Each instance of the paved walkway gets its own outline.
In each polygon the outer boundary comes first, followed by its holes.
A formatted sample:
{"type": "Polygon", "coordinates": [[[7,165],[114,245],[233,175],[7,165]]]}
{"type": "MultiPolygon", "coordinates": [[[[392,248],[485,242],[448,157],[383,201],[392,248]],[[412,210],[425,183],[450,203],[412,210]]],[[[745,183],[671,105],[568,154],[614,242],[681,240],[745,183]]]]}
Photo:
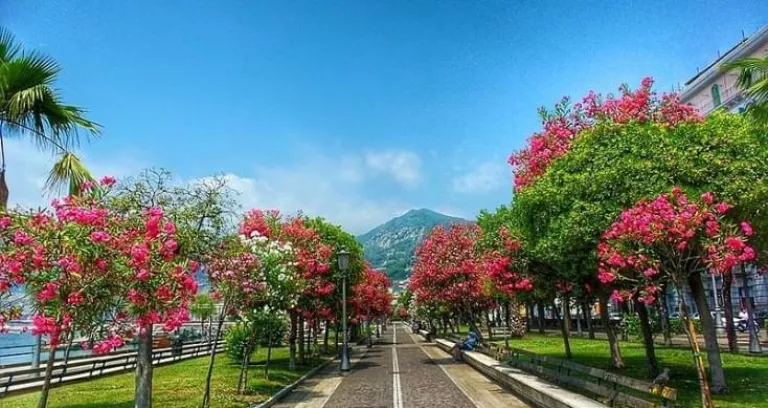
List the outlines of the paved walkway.
{"type": "Polygon", "coordinates": [[[424,408],[430,407],[449,408],[480,408],[503,407],[516,408],[529,406],[476,371],[466,364],[453,362],[452,358],[433,344],[421,342],[421,336],[413,335],[401,324],[397,323],[385,332],[373,348],[367,349],[363,346],[358,346],[352,356],[352,370],[345,374],[339,373],[337,365],[330,366],[295,390],[276,406],[280,408],[424,408]]]}

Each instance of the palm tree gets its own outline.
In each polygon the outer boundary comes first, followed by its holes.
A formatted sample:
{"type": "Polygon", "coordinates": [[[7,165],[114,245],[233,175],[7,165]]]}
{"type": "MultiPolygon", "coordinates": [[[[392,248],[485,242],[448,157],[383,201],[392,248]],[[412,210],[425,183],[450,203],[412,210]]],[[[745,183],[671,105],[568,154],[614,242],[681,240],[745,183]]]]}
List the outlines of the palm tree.
{"type": "Polygon", "coordinates": [[[37,52],[25,52],[8,30],[0,27],[0,211],[7,206],[9,194],[6,178],[5,137],[29,137],[40,149],[62,155],[51,170],[47,184],[48,191],[69,183],[69,191],[75,193],[81,183],[92,178],[80,161],[70,150],[79,144],[80,131],[85,131],[90,136],[98,135],[100,126],[84,117],[85,111],[81,108],[63,103],[55,84],[60,68],[54,60],[47,56],[37,52]]]}
{"type": "Polygon", "coordinates": [[[723,64],[721,69],[725,71],[741,70],[736,84],[741,88],[744,95],[755,100],[747,109],[758,120],[768,123],[768,57],[763,58],[747,58],[732,62],[723,64]]]}

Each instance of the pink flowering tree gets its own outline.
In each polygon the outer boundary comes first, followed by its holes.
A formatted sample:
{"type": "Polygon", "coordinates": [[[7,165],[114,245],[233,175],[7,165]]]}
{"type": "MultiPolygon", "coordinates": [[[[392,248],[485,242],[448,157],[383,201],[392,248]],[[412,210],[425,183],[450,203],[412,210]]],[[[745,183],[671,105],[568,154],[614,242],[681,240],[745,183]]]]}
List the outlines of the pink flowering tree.
{"type": "MultiPolygon", "coordinates": [[[[389,292],[390,284],[389,279],[385,272],[374,269],[366,264],[365,273],[361,280],[354,285],[352,289],[353,293],[351,299],[353,314],[353,318],[358,320],[367,322],[369,331],[371,330],[371,322],[375,321],[390,314],[391,310],[392,296],[389,292]]],[[[372,344],[372,332],[369,332],[369,347],[372,344]]]]}
{"type": "MultiPolygon", "coordinates": [[[[674,188],[671,194],[663,194],[652,200],[639,202],[633,207],[623,212],[604,234],[598,248],[600,263],[598,278],[604,284],[619,285],[626,289],[614,292],[614,300],[625,300],[630,296],[647,305],[655,303],[660,295],[659,287],[667,279],[677,288],[680,299],[684,299],[682,289],[692,275],[705,271],[713,273],[729,274],[738,263],[755,261],[755,250],[747,243],[753,232],[750,225],[745,222],[738,224],[729,220],[726,215],[730,207],[726,202],[715,202],[713,194],[707,192],[701,196],[700,202],[691,201],[680,189],[674,188]]],[[[678,307],[692,351],[700,385],[703,406],[707,408],[712,406],[707,376],[699,351],[697,336],[684,301],[678,307]]]]}
{"type": "MultiPolygon", "coordinates": [[[[502,227],[497,230],[485,232],[478,243],[478,249],[482,268],[487,272],[493,295],[504,306],[506,319],[507,330],[510,335],[521,338],[525,333],[526,328],[520,312],[520,303],[517,298],[519,294],[533,291],[533,280],[526,275],[525,271],[527,266],[520,241],[514,237],[507,227],[502,227]]],[[[509,336],[505,336],[505,345],[509,348],[509,336]]]]}
{"type": "Polygon", "coordinates": [[[479,313],[487,309],[491,300],[488,288],[488,275],[479,258],[475,245],[481,235],[481,229],[475,224],[456,224],[447,229],[440,226],[434,228],[417,249],[415,261],[409,284],[419,306],[428,310],[436,310],[442,314],[446,312],[460,316],[469,323],[470,329],[480,334],[477,324],[479,313]]]}
{"type": "Polygon", "coordinates": [[[585,131],[594,127],[599,123],[613,123],[617,124],[655,122],[673,127],[681,123],[701,121],[701,117],[692,106],[681,103],[678,94],[663,94],[659,96],[652,90],[653,82],[652,78],[644,78],[639,89],[632,91],[626,84],[619,88],[620,96],[609,95],[605,96],[591,92],[579,103],[571,104],[570,98],[564,97],[551,111],[544,108],[538,109],[542,122],[542,131],[533,134],[529,139],[527,146],[511,155],[508,162],[514,169],[514,189],[519,191],[532,183],[546,172],[554,160],[565,155],[570,149],[573,141],[585,131]]]}
{"type": "Polygon", "coordinates": [[[137,407],[151,407],[152,373],[152,341],[154,325],[160,324],[166,332],[173,332],[189,319],[189,305],[197,293],[197,284],[193,276],[197,268],[197,262],[181,259],[178,255],[178,244],[175,238],[176,225],[166,217],[162,209],[155,207],[144,209],[141,213],[126,214],[123,232],[116,237],[121,243],[121,253],[127,260],[127,268],[115,268],[122,287],[121,297],[127,301],[123,314],[134,323],[138,331],[137,377],[135,395],[137,407]]]}
{"type": "MultiPolygon", "coordinates": [[[[196,284],[183,266],[175,261],[174,226],[153,209],[141,215],[117,214],[105,205],[115,179],[106,176],[99,185],[85,183],[80,194],[52,202],[53,213],[12,213],[3,218],[4,269],[13,272],[7,276],[16,284],[24,284],[31,296],[35,311],[33,333],[47,336],[51,350],[45,377],[49,380],[56,351],[62,343],[80,332],[92,340],[94,353],[105,353],[122,346],[125,338],[134,336],[134,326],[139,328],[139,356],[137,366],[137,403],[151,400],[151,377],[151,323],[163,323],[168,330],[175,330],[186,318],[186,302],[196,293],[196,284]]],[[[46,404],[48,387],[47,380],[41,394],[41,407],[46,404]]]]}
{"type": "Polygon", "coordinates": [[[322,240],[319,232],[309,224],[303,216],[297,216],[285,220],[281,225],[279,239],[290,244],[295,254],[296,276],[300,290],[296,306],[289,309],[291,324],[289,336],[290,364],[291,369],[295,369],[297,363],[304,364],[305,355],[304,328],[305,321],[313,322],[320,318],[329,319],[334,314],[326,299],[330,299],[336,288],[336,284],[332,279],[330,264],[333,247],[322,240]],[[298,338],[299,346],[297,351],[296,344],[298,338]]]}
{"type": "MultiPolygon", "coordinates": [[[[210,406],[210,387],[216,354],[216,349],[221,333],[221,329],[226,317],[242,315],[258,307],[265,302],[265,295],[266,283],[260,259],[250,249],[247,240],[234,236],[224,241],[219,248],[207,263],[206,268],[210,284],[213,289],[212,297],[219,302],[220,309],[214,344],[210,356],[202,406],[206,408],[210,406]]],[[[247,365],[247,358],[250,353],[246,351],[244,360],[247,365]]],[[[243,375],[241,371],[241,384],[243,375]]]]}
{"type": "MultiPolygon", "coordinates": [[[[120,230],[120,219],[100,204],[99,193],[95,192],[81,197],[69,197],[61,201],[54,201],[54,214],[43,212],[12,212],[0,217],[0,236],[3,252],[0,256],[0,286],[7,289],[9,285],[24,285],[30,295],[29,299],[34,309],[32,334],[46,336],[49,347],[49,356],[39,402],[40,407],[46,406],[54,359],[59,348],[79,332],[93,336],[97,335],[108,317],[114,317],[115,296],[120,288],[110,276],[110,265],[120,252],[111,238],[120,230]]],[[[112,333],[100,340],[93,349],[95,353],[105,352],[123,345],[122,337],[112,333]]]]}

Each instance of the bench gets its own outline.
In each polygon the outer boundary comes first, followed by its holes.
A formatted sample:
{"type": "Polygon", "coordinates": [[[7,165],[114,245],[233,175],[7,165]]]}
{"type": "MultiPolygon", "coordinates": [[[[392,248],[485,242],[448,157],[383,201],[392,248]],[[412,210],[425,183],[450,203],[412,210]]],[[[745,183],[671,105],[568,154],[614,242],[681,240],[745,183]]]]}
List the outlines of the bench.
{"type": "MultiPolygon", "coordinates": [[[[606,405],[582,395],[554,385],[535,375],[513,367],[507,366],[489,356],[479,352],[471,351],[462,351],[462,360],[487,377],[510,390],[519,397],[527,401],[533,406],[540,408],[605,408],[606,405]]],[[[435,345],[449,353],[455,343],[445,339],[438,339],[435,345]]]]}
{"type": "Polygon", "coordinates": [[[649,408],[672,405],[677,398],[677,390],[669,387],[654,385],[652,383],[614,374],[605,370],[581,365],[570,361],[536,354],[522,349],[510,348],[508,357],[505,361],[512,366],[534,373],[554,382],[586,391],[598,400],[611,407],[649,408]]]}

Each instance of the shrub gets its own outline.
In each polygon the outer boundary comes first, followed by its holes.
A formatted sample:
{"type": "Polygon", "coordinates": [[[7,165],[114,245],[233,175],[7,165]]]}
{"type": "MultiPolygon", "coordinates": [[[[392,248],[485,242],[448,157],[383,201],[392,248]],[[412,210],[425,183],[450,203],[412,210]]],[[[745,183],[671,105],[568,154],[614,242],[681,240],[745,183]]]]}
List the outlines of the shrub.
{"type": "MultiPolygon", "coordinates": [[[[670,330],[674,336],[675,335],[685,334],[685,332],[682,320],[679,318],[672,318],[669,320],[670,324],[670,330]]],[[[694,327],[698,334],[702,334],[702,329],[700,320],[692,319],[694,327]]]]}
{"type": "Polygon", "coordinates": [[[253,341],[252,334],[247,325],[239,323],[231,328],[227,331],[225,338],[226,346],[226,353],[228,357],[234,361],[238,362],[242,361],[246,347],[253,341]]]}

